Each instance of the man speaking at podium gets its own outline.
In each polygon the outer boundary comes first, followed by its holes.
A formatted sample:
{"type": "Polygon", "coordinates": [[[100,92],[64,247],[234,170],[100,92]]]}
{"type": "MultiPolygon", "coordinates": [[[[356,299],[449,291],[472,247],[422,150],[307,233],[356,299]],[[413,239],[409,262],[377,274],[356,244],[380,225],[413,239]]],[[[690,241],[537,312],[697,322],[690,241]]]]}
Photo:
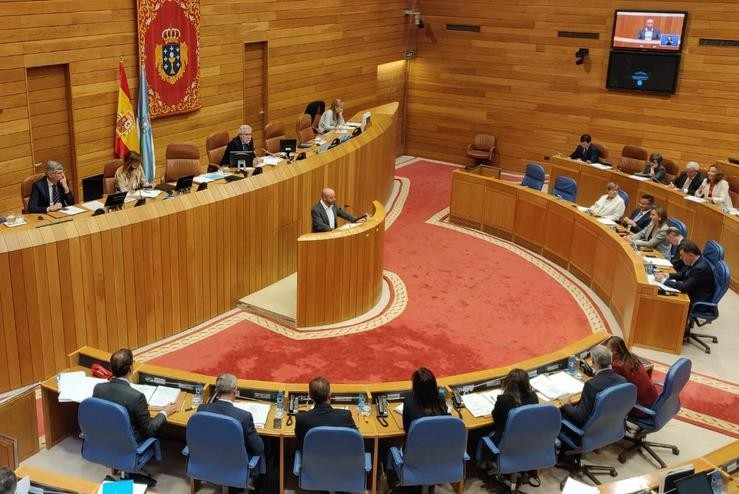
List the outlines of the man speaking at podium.
{"type": "Polygon", "coordinates": [[[351,223],[362,222],[366,220],[366,214],[357,219],[336,206],[336,198],[335,191],[329,188],[324,188],[321,193],[321,200],[313,206],[311,210],[312,220],[312,232],[326,232],[334,230],[337,226],[337,216],[351,223]]]}

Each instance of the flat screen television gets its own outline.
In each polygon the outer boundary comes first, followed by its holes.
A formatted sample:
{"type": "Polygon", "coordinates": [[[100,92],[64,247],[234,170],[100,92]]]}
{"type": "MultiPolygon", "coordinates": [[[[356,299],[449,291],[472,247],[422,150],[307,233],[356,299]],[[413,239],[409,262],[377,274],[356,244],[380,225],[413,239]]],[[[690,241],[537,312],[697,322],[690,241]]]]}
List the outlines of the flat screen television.
{"type": "Polygon", "coordinates": [[[663,93],[674,93],[676,89],[680,59],[680,55],[659,53],[612,50],[610,54],[606,85],[607,89],[616,89],[663,93]]]}
{"type": "Polygon", "coordinates": [[[682,47],[687,16],[687,12],[667,11],[656,12],[650,11],[616,10],[615,14],[612,41],[612,48],[670,52],[675,53],[680,51],[682,47]]]}

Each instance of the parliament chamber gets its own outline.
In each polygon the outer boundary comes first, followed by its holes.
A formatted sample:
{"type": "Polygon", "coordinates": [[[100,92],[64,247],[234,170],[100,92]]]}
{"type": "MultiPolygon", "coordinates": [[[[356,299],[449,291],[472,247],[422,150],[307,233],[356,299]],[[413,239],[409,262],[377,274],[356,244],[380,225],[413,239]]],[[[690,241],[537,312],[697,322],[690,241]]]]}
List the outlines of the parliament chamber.
{"type": "MultiPolygon", "coordinates": [[[[736,195],[739,173],[736,133],[739,125],[738,55],[730,43],[711,42],[735,38],[739,13],[730,2],[661,2],[660,10],[689,10],[677,92],[669,96],[606,90],[605,83],[615,2],[602,1],[585,9],[576,1],[538,0],[502,5],[493,2],[367,1],[355,6],[340,2],[186,0],[197,11],[198,43],[188,54],[196,62],[199,103],[194,108],[151,119],[157,184],[164,178],[167,145],[191,141],[198,149],[199,173],[208,172],[208,137],[227,130],[229,138],[244,123],[251,125],[257,155],[266,155],[266,125],[281,124],[288,139],[298,137],[296,123],[309,101],[343,99],[348,120],[359,122],[368,110],[372,119],[363,132],[328,150],[317,144],[298,149],[306,158],[263,168],[265,173],[229,183],[219,179],[199,191],[152,199],[95,217],[91,210],[72,216],[23,213],[24,226],[0,225],[0,434],[14,438],[18,473],[75,492],[97,492],[82,472],[54,472],[27,461],[78,436],[77,403],[58,402],[57,374],[107,364],[111,352],[123,347],[139,349],[177,335],[236,308],[237,301],[298,271],[298,322],[306,327],[341,322],[364,313],[378,302],[382,282],[385,215],[393,196],[396,158],[405,154],[462,166],[452,173],[448,222],[513,243],[559,266],[595,294],[629,345],[673,356],[685,355],[682,331],[691,306],[686,295],[666,296],[648,281],[642,256],[609,227],[550,194],[521,187],[516,178],[530,162],[543,165],[550,188],[558,176],[572,177],[578,184],[577,205],[590,206],[613,181],[632,198],[627,213],[645,193],[687,225],[689,237],[701,246],[714,239],[724,247],[734,301],[739,284],[739,218],[714,205],[689,201],[679,190],[564,157],[584,131],[611,150],[608,161],[617,165],[622,146],[641,146],[676,161],[681,171],[693,159],[704,168],[719,163],[736,195]],[[342,205],[375,214],[366,224],[329,234],[312,234],[310,210],[325,186],[336,189],[342,205]],[[496,167],[460,168],[473,165],[464,150],[476,133],[496,136],[496,167]],[[324,270],[320,258],[327,252],[343,261],[324,270]],[[590,48],[583,64],[576,64],[573,55],[581,46],[590,48]],[[340,299],[321,289],[335,282],[340,299]]],[[[0,217],[20,216],[22,181],[41,172],[48,159],[63,163],[77,205],[102,198],[94,189],[114,156],[120,61],[127,71],[132,103],[138,99],[142,6],[158,2],[125,0],[85,2],[19,0],[0,3],[0,172],[0,217]]],[[[409,380],[360,384],[331,383],[335,402],[351,411],[373,462],[366,489],[383,492],[382,469],[388,445],[402,443],[405,435],[399,413],[377,414],[381,397],[394,409],[411,387],[409,380]],[[358,394],[372,404],[369,416],[359,412],[358,394]]],[[[534,376],[565,370],[569,355],[584,356],[609,334],[597,333],[503,367],[438,376],[445,391],[498,388],[508,371],[519,366],[534,376]]],[[[269,403],[268,423],[257,431],[277,448],[280,492],[294,488],[289,460],[296,449],[294,426],[285,417],[277,428],[273,422],[277,396],[304,396],[309,383],[256,381],[239,377],[239,395],[269,403]]],[[[185,394],[184,406],[169,419],[161,436],[183,446],[194,384],[204,384],[206,400],[214,395],[216,377],[136,361],[133,381],[148,375],[173,381],[185,394]]],[[[729,445],[692,455],[696,471],[723,469],[739,456],[735,423],[716,420],[711,433],[724,428],[729,445]]],[[[463,406],[450,412],[462,419],[471,438],[491,428],[491,417],[476,417],[463,406]]],[[[735,391],[732,363],[713,366],[708,356],[700,370],[735,391]]],[[[634,474],[653,487],[660,481],[655,465],[634,474]]],[[[735,340],[721,339],[716,353],[733,354],[735,340]]],[[[462,482],[452,488],[474,493],[487,488],[462,482]]],[[[626,492],[618,484],[604,483],[600,492],[626,492]]],[[[738,491],[736,472],[725,487],[738,491]]]]}

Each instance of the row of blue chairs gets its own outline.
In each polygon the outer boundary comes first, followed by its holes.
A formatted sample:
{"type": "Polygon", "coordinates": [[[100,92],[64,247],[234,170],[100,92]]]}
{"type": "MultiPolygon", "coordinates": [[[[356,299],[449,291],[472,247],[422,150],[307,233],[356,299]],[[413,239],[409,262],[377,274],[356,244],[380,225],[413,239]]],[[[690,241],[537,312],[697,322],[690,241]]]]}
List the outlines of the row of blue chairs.
{"type": "MultiPolygon", "coordinates": [[[[561,176],[556,179],[553,187],[550,193],[555,196],[575,203],[577,195],[577,184],[575,180],[569,177],[561,176]]],[[[545,169],[540,165],[531,163],[526,166],[526,170],[521,185],[540,191],[541,191],[545,182],[545,169]]]]}

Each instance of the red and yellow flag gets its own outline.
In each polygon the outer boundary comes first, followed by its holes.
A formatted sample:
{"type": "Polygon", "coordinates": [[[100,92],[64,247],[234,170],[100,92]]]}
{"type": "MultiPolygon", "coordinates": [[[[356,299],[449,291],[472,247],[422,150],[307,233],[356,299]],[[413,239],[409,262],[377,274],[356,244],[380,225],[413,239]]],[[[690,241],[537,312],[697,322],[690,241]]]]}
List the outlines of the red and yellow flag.
{"type": "Polygon", "coordinates": [[[115,131],[114,152],[118,158],[125,158],[129,151],[139,152],[140,150],[137,122],[135,116],[124,66],[122,60],[119,64],[119,78],[120,82],[119,87],[118,102],[115,131]]]}

